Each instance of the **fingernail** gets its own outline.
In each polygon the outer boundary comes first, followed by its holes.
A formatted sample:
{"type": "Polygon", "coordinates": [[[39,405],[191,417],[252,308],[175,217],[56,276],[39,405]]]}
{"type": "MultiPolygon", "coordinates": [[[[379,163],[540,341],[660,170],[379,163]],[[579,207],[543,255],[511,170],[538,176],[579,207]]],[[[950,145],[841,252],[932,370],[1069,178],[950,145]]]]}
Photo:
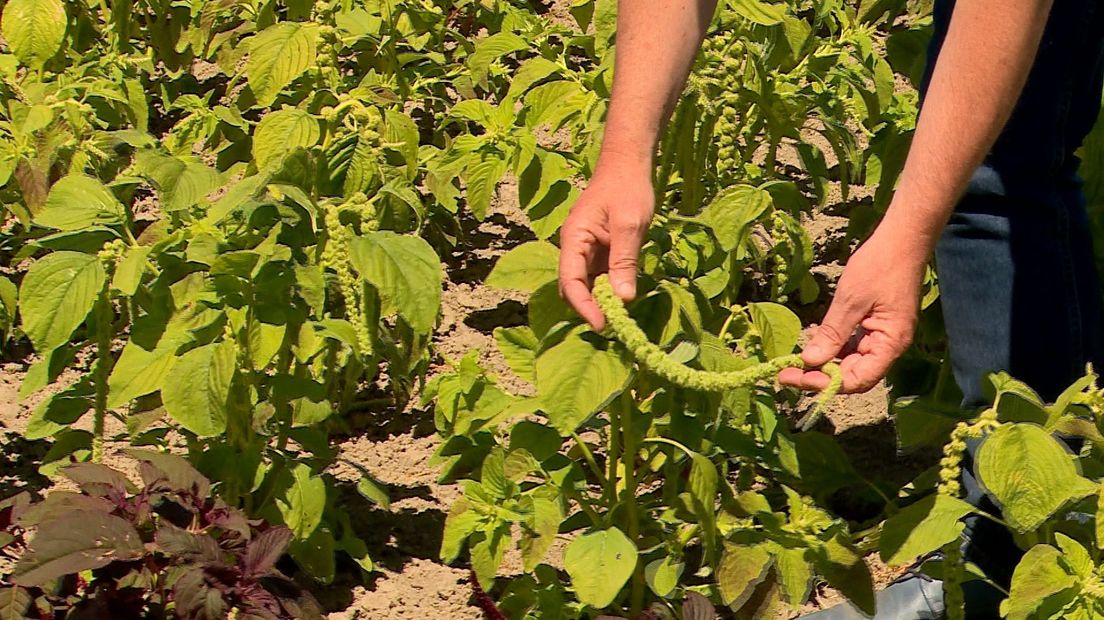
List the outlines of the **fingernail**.
{"type": "Polygon", "coordinates": [[[823,354],[823,350],[821,346],[817,345],[811,345],[806,347],[804,351],[806,355],[814,358],[818,358],[823,354]]]}
{"type": "Polygon", "coordinates": [[[621,296],[631,296],[634,292],[634,288],[632,284],[628,282],[623,282],[618,284],[616,289],[618,294],[621,296]]]}

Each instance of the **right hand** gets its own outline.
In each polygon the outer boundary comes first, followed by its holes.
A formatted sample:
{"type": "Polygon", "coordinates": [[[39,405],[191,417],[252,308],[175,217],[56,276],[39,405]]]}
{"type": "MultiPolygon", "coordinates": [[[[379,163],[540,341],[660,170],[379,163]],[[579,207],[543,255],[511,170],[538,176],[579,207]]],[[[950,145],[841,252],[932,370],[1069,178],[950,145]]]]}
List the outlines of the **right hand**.
{"type": "Polygon", "coordinates": [[[581,195],[561,228],[560,239],[559,287],[561,296],[598,332],[605,328],[605,318],[591,295],[593,280],[599,274],[608,272],[614,292],[626,302],[635,298],[637,267],[641,247],[654,213],[654,196],[650,167],[599,167],[587,188],[581,195]]]}

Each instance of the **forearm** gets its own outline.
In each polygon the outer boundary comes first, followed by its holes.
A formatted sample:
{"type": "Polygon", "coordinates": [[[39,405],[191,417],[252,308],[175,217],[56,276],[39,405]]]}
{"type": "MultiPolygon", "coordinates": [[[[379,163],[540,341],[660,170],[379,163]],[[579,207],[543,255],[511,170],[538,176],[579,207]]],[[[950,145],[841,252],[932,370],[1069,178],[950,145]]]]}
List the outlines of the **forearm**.
{"type": "Polygon", "coordinates": [[[715,10],[716,0],[620,0],[619,5],[614,83],[598,167],[613,165],[618,167],[629,166],[650,172],[658,138],[684,86],[705,31],[715,10]]]}
{"type": "Polygon", "coordinates": [[[942,230],[975,170],[982,162],[1008,120],[1021,93],[1035,57],[1053,0],[958,0],[932,78],[913,142],[893,201],[878,231],[893,236],[917,266],[926,262],[942,230]]]}

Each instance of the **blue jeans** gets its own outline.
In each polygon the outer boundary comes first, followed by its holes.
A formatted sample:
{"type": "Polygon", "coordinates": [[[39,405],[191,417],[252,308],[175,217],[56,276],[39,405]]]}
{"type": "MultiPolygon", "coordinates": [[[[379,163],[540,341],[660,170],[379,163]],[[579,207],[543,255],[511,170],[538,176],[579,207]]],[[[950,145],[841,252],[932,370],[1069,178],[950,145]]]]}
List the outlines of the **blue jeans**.
{"type": "MultiPolygon", "coordinates": [[[[964,406],[973,407],[987,404],[983,383],[986,374],[1003,369],[1036,389],[1045,400],[1051,400],[1082,374],[1088,361],[1104,369],[1104,312],[1075,152],[1098,116],[1104,82],[1104,0],[1055,0],[1036,61],[1010,120],[981,167],[975,173],[936,247],[936,263],[954,376],[965,397],[964,406]]],[[[993,580],[1006,586],[1021,555],[1008,532],[990,521],[976,517],[967,521],[966,557],[980,566],[993,580]]],[[[999,618],[996,605],[1001,595],[991,591],[968,593],[968,618],[999,618]]],[[[945,35],[955,0],[936,1],[935,32],[929,54],[929,75],[945,35]]],[[[972,463],[964,463],[966,500],[996,513],[972,474],[972,463]]]]}

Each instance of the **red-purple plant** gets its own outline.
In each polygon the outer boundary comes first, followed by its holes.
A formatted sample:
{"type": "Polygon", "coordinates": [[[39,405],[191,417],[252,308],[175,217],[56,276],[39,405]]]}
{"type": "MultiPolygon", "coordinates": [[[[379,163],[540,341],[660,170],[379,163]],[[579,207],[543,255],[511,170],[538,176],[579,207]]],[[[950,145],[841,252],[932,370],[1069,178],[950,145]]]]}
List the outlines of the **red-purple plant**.
{"type": "Polygon", "coordinates": [[[212,620],[225,618],[233,611],[240,620],[321,619],[321,609],[312,597],[274,567],[292,538],[287,527],[266,527],[263,522],[251,521],[210,494],[210,482],[182,458],[160,453],[135,451],[131,454],[139,460],[143,488],[137,488],[119,472],[102,465],[83,463],[64,468],[63,473],[76,484],[80,492],[56,491],[34,505],[25,493],[0,504],[0,554],[16,561],[10,575],[0,578],[0,617],[36,617],[53,620],[77,620],[108,617],[161,619],[212,620]],[[33,539],[25,540],[27,530],[34,530],[33,539]]]}

